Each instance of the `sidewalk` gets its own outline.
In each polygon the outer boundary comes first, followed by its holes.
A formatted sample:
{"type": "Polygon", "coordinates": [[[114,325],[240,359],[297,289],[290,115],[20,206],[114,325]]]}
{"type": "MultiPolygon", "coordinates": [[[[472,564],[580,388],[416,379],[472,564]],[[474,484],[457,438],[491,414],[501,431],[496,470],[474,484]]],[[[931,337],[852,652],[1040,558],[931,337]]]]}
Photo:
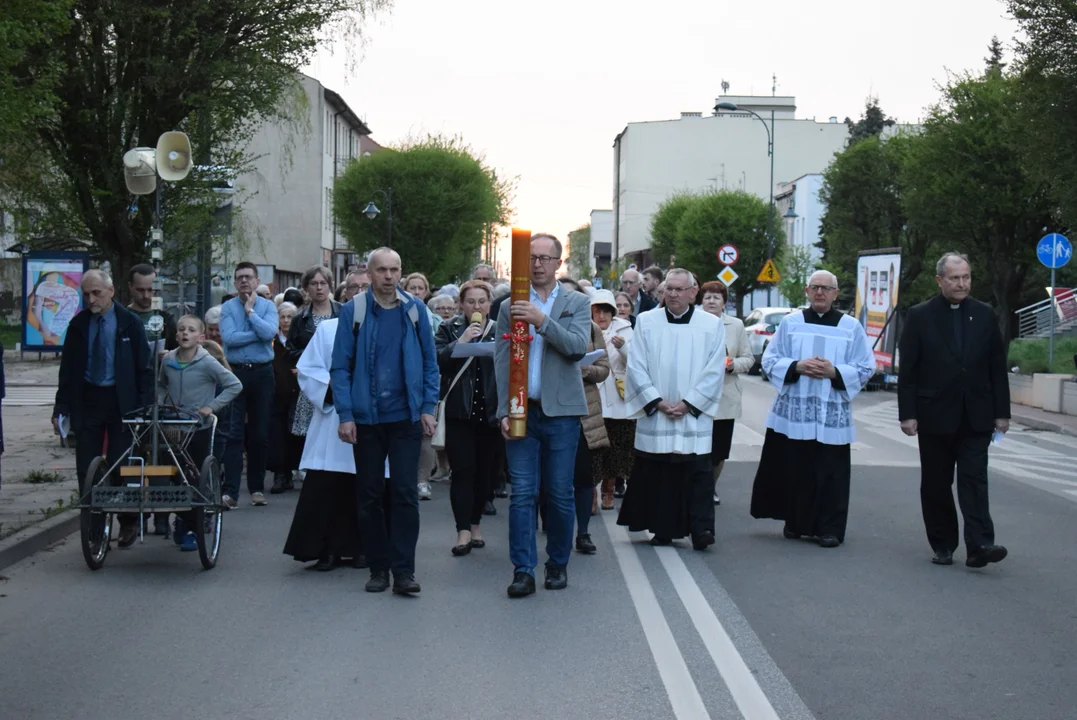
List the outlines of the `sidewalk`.
{"type": "Polygon", "coordinates": [[[1077,416],[1063,414],[1045,411],[1041,409],[1013,403],[1011,407],[1012,421],[1034,429],[1050,431],[1077,438],[1077,416]]]}

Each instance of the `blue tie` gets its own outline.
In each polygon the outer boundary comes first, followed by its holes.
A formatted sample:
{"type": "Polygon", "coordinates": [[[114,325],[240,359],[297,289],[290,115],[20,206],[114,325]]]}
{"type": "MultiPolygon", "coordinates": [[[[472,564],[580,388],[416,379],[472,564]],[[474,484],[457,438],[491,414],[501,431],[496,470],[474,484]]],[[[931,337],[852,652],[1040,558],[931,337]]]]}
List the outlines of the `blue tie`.
{"type": "Polygon", "coordinates": [[[96,323],[96,333],[92,344],[90,356],[90,373],[91,383],[95,385],[102,385],[105,366],[105,360],[103,351],[104,341],[104,317],[98,315],[95,319],[96,323]]]}

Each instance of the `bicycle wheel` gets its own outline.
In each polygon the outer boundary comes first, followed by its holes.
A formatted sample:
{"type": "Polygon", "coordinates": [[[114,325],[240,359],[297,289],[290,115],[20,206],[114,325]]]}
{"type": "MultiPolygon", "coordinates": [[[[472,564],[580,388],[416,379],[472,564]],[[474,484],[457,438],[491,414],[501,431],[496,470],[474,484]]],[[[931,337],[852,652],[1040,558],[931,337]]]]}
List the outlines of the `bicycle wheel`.
{"type": "Polygon", "coordinates": [[[219,552],[222,527],[222,517],[221,472],[217,459],[211,456],[205,459],[199,472],[199,486],[202,493],[211,504],[193,508],[194,527],[200,560],[205,570],[212,569],[216,564],[219,552]]]}
{"type": "MultiPolygon", "coordinates": [[[[89,509],[80,509],[80,530],[82,551],[86,563],[91,570],[97,570],[102,567],[109,549],[112,518],[110,513],[89,509]]],[[[85,476],[80,483],[80,492],[82,504],[89,504],[91,497],[92,487],[102,480],[108,468],[105,457],[99,456],[92,461],[85,476]]]]}

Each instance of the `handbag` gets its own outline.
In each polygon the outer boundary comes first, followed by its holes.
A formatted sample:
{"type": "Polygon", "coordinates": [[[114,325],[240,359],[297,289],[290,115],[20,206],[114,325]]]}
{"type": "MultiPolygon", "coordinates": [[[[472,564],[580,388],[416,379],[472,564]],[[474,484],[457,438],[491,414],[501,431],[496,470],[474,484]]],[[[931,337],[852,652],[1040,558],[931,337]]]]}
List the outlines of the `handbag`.
{"type": "MultiPolygon", "coordinates": [[[[437,450],[441,450],[445,449],[446,443],[446,424],[444,420],[445,408],[447,400],[455,386],[474,359],[474,357],[469,357],[451,382],[445,394],[445,399],[439,401],[436,407],[435,418],[436,425],[434,434],[431,439],[431,447],[437,450]]],[[[493,323],[489,321],[480,338],[485,337],[493,323]]]]}

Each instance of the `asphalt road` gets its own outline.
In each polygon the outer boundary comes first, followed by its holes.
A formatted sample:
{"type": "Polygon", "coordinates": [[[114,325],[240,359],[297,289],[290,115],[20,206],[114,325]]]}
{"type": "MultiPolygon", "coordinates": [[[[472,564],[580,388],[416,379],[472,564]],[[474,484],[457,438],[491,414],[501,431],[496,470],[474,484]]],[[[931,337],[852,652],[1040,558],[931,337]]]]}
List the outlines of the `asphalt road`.
{"type": "Polygon", "coordinates": [[[834,551],[782,538],[780,522],[751,520],[747,508],[770,390],[750,378],[733,457],[723,477],[717,546],[708,552],[653,547],[615,527],[613,512],[591,520],[598,555],[572,558],[569,589],[514,601],[504,595],[512,571],[507,559],[507,501],[498,501],[503,514],[484,520],[487,548],[460,559],[449,556],[454,537],[446,485],[435,486],[434,500],[423,504],[417,574],[424,591],[417,599],[363,593],[364,571],[309,572],[281,554],[296,495],[271,498],[267,509],[243,508],[227,515],[222,559],[215,570],[203,573],[194,554],[183,554],[162,538],[147,538],[146,545],[111,552],[104,570],[92,574],[83,564],[76,538],[9,569],[0,585],[0,719],[125,717],[276,718],[688,718],[1066,720],[1077,718],[1077,449],[1072,439],[1017,428],[992,453],[992,507],[999,541],[1011,549],[1005,563],[973,572],[959,563],[947,568],[932,566],[920,518],[915,447],[897,433],[892,394],[866,394],[857,404],[859,436],[854,452],[852,505],[846,545],[834,551]]]}

